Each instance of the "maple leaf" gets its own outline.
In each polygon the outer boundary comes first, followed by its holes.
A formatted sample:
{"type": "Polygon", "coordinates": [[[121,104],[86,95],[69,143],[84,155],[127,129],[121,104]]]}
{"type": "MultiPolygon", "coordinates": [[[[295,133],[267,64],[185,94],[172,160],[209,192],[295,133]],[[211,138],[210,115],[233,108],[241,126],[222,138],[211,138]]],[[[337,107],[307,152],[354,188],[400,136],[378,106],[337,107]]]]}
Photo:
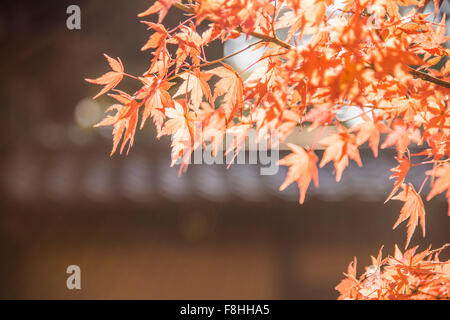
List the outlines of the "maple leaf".
{"type": "Polygon", "coordinates": [[[380,118],[378,118],[374,121],[371,121],[367,116],[363,117],[365,120],[365,122],[356,125],[351,128],[350,132],[357,131],[356,142],[359,145],[361,145],[367,141],[369,141],[369,145],[372,150],[374,157],[378,157],[378,147],[380,139],[380,134],[388,131],[387,126],[382,122],[380,118]]]}
{"type": "Polygon", "coordinates": [[[212,12],[219,9],[222,3],[219,1],[201,1],[196,9],[197,24],[199,24],[206,19],[208,19],[212,12]]]}
{"type": "Polygon", "coordinates": [[[316,164],[318,159],[313,151],[306,152],[303,148],[294,144],[288,143],[288,147],[291,149],[292,153],[278,161],[279,165],[289,166],[289,167],[286,179],[280,187],[280,191],[284,190],[288,186],[296,180],[300,191],[299,203],[303,204],[306,192],[312,179],[317,189],[318,186],[318,172],[316,164]]]}
{"type": "Polygon", "coordinates": [[[411,141],[418,143],[420,142],[420,132],[416,129],[408,126],[400,119],[396,119],[392,125],[393,129],[388,135],[385,140],[381,147],[383,149],[395,144],[398,155],[403,154],[406,150],[411,141]]]}
{"type": "Polygon", "coordinates": [[[181,31],[173,35],[171,39],[168,40],[168,43],[175,44],[179,47],[176,52],[176,70],[177,72],[188,56],[192,59],[193,65],[199,65],[201,60],[200,59],[201,54],[204,43],[203,38],[193,29],[191,23],[191,27],[183,26],[180,27],[181,31]]]}
{"type": "Polygon", "coordinates": [[[439,178],[432,183],[432,188],[429,193],[427,197],[427,202],[432,198],[438,194],[443,192],[447,189],[446,196],[448,203],[448,214],[450,217],[450,164],[446,163],[445,164],[433,170],[426,171],[426,174],[435,177],[439,178]]]}
{"type": "Polygon", "coordinates": [[[171,0],[158,0],[153,4],[145,11],[139,14],[138,13],[138,17],[142,17],[158,13],[158,24],[159,22],[160,24],[167,14],[173,3],[177,2],[179,1],[171,0]]]}
{"type": "Polygon", "coordinates": [[[223,109],[214,109],[212,106],[205,102],[202,103],[203,108],[199,113],[199,117],[204,120],[202,123],[203,128],[201,128],[196,132],[201,131],[201,136],[199,137],[196,136],[196,143],[201,143],[205,141],[211,141],[212,147],[212,155],[215,157],[218,153],[219,148],[223,145],[223,139],[226,133],[226,118],[223,109]]]}
{"type": "Polygon", "coordinates": [[[146,21],[142,21],[142,23],[146,24],[148,27],[148,29],[153,29],[155,32],[151,35],[146,43],[141,49],[141,51],[144,51],[153,48],[157,48],[157,49],[154,54],[157,58],[160,54],[160,51],[164,49],[165,49],[166,37],[167,39],[168,33],[164,26],[160,24],[156,24],[151,22],[146,21]]]}
{"type": "Polygon", "coordinates": [[[327,5],[329,5],[333,2],[330,0],[316,0],[312,1],[303,1],[301,5],[302,5],[302,7],[305,11],[305,19],[313,24],[318,25],[322,22],[326,9],[327,5]]]}
{"type": "Polygon", "coordinates": [[[399,163],[400,164],[396,167],[390,170],[394,172],[392,175],[389,179],[397,179],[394,185],[393,189],[385,201],[385,203],[391,199],[392,197],[397,191],[403,183],[405,179],[407,174],[411,167],[411,163],[409,159],[403,156],[399,157],[396,157],[396,159],[399,163]]]}
{"type": "Polygon", "coordinates": [[[348,159],[351,158],[361,167],[362,165],[355,136],[351,134],[345,129],[341,128],[341,132],[331,134],[330,136],[326,137],[319,142],[322,145],[326,147],[326,148],[319,166],[321,168],[329,162],[333,160],[336,171],[336,182],[340,181],[343,171],[348,165],[348,159]]]}
{"type": "Polygon", "coordinates": [[[124,68],[120,58],[114,59],[105,54],[104,55],[107,60],[113,71],[107,73],[95,79],[85,79],[85,81],[96,84],[105,85],[105,87],[93,98],[95,99],[109,91],[114,88],[119,84],[123,77],[124,73],[124,68]]]}
{"type": "Polygon", "coordinates": [[[357,292],[358,291],[357,286],[359,282],[356,278],[356,273],[357,261],[356,256],[353,261],[350,262],[347,269],[347,273],[344,273],[345,277],[335,288],[335,290],[339,291],[340,295],[339,299],[345,299],[347,298],[352,299],[356,298],[357,292]]]}
{"type": "Polygon", "coordinates": [[[166,115],[169,119],[164,125],[161,132],[158,137],[165,135],[174,135],[175,140],[190,140],[189,128],[186,116],[187,116],[185,110],[180,102],[181,101],[174,101],[174,106],[166,109],[166,115]]]}
{"type": "Polygon", "coordinates": [[[143,51],[154,48],[155,50],[152,54],[154,55],[154,59],[153,59],[150,67],[144,75],[147,75],[153,73],[160,73],[162,78],[168,70],[169,66],[170,55],[167,50],[166,45],[168,35],[169,36],[168,32],[163,25],[150,22],[146,21],[140,21],[147,25],[149,29],[153,29],[155,32],[149,38],[145,45],[140,49],[143,51]]]}
{"type": "Polygon", "coordinates": [[[128,141],[129,145],[128,151],[130,149],[134,141],[134,136],[138,119],[138,110],[140,105],[138,103],[134,98],[123,92],[118,91],[119,94],[111,94],[109,95],[123,104],[121,105],[114,105],[107,109],[106,112],[117,110],[116,114],[113,116],[108,116],[99,123],[95,125],[95,127],[111,125],[114,125],[113,134],[113,148],[111,152],[111,156],[115,153],[119,143],[123,135],[123,140],[120,151],[121,154],[128,141]]]}
{"type": "Polygon", "coordinates": [[[111,95],[120,101],[120,96],[123,100],[127,100],[123,107],[123,114],[122,111],[117,121],[126,120],[125,125],[126,129],[123,137],[122,144],[120,150],[121,155],[125,146],[129,141],[128,149],[127,153],[132,146],[134,142],[134,138],[137,124],[138,120],[138,113],[140,105],[135,99],[127,95],[121,94],[121,96],[113,95],[111,95]]]}
{"type": "Polygon", "coordinates": [[[308,129],[308,130],[312,130],[319,127],[323,125],[326,126],[331,123],[332,123],[333,119],[334,118],[336,113],[334,110],[330,110],[330,108],[329,104],[325,103],[326,104],[322,104],[314,105],[314,106],[305,116],[304,120],[310,122],[312,122],[312,124],[308,129]]]}
{"type": "Polygon", "coordinates": [[[245,145],[245,142],[251,129],[253,124],[244,123],[232,126],[226,130],[226,134],[233,136],[232,143],[228,147],[225,153],[225,156],[234,151],[233,158],[229,161],[228,165],[228,169],[229,168],[238,154],[242,149],[245,145]]]}
{"type": "Polygon", "coordinates": [[[423,203],[420,195],[416,192],[411,184],[403,184],[402,187],[403,190],[398,194],[391,199],[398,200],[405,202],[405,203],[400,212],[400,215],[393,227],[394,230],[398,225],[404,221],[409,218],[407,225],[407,239],[405,249],[407,248],[410,242],[412,236],[416,227],[420,223],[422,230],[423,236],[425,236],[425,212],[423,203]]]}
{"type": "Polygon", "coordinates": [[[165,113],[169,120],[167,120],[158,136],[158,138],[164,135],[172,135],[172,165],[174,165],[179,158],[183,158],[184,161],[192,150],[191,146],[193,137],[193,117],[192,113],[186,111],[186,109],[183,105],[184,101],[175,99],[173,107],[165,109],[165,113]]]}
{"type": "Polygon", "coordinates": [[[223,64],[223,66],[212,69],[206,72],[217,76],[221,78],[214,86],[214,99],[220,96],[224,95],[223,102],[224,107],[226,115],[228,119],[232,117],[242,106],[243,100],[243,93],[244,87],[243,82],[241,78],[232,68],[227,65],[223,64]]]}
{"type": "Polygon", "coordinates": [[[119,118],[123,109],[123,105],[116,104],[109,107],[105,112],[106,113],[111,111],[116,110],[116,114],[114,116],[108,115],[101,121],[93,126],[95,127],[106,126],[113,126],[113,133],[112,131],[113,139],[113,147],[110,156],[111,156],[115,153],[121,139],[123,135],[123,133],[126,128],[127,120],[125,119],[119,119],[119,118]]]}
{"type": "Polygon", "coordinates": [[[162,125],[164,120],[165,115],[164,106],[171,106],[172,100],[171,95],[166,91],[174,84],[169,82],[161,80],[153,76],[150,77],[143,77],[139,78],[144,85],[138,94],[136,99],[143,99],[145,107],[142,116],[141,124],[140,128],[142,129],[144,125],[147,118],[151,115],[157,129],[158,134],[160,133],[162,125]]]}
{"type": "Polygon", "coordinates": [[[174,95],[176,97],[181,95],[185,95],[190,92],[191,94],[190,99],[192,102],[192,107],[194,111],[198,111],[202,100],[203,96],[205,96],[209,102],[212,102],[212,97],[211,93],[210,88],[207,82],[211,77],[213,75],[197,70],[193,73],[185,73],[180,76],[184,81],[174,95]]]}
{"type": "Polygon", "coordinates": [[[381,267],[382,261],[382,251],[384,246],[382,246],[379,251],[378,256],[377,254],[377,258],[376,258],[373,256],[371,256],[372,264],[378,267],[379,268],[381,267]]]}
{"type": "Polygon", "coordinates": [[[442,104],[439,108],[429,108],[428,111],[429,112],[431,117],[430,118],[424,126],[428,130],[427,134],[434,131],[429,129],[438,128],[441,132],[446,130],[446,126],[448,129],[448,127],[447,123],[450,118],[450,108],[448,107],[443,103],[442,104]]]}

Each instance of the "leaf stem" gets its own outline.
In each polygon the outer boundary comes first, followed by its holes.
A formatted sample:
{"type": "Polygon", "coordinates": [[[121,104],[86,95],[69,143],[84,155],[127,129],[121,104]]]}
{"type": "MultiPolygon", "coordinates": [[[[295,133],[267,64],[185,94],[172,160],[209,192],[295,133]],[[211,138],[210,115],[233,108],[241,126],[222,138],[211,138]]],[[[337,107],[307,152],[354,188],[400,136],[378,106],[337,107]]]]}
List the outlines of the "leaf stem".
{"type": "Polygon", "coordinates": [[[138,78],[134,76],[127,73],[122,73],[123,75],[134,79],[136,80],[140,80],[138,78]]]}

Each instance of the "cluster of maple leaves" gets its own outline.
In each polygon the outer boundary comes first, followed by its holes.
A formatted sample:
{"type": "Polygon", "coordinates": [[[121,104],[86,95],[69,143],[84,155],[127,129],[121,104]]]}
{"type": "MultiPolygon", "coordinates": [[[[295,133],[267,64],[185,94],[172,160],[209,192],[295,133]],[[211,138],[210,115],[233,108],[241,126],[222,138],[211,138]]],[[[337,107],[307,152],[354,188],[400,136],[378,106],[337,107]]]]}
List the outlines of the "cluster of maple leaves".
{"type": "Polygon", "coordinates": [[[448,299],[450,294],[450,263],[440,261],[439,255],[447,246],[434,250],[427,249],[422,252],[417,252],[417,247],[409,249],[403,253],[396,245],[394,257],[389,256],[382,259],[382,247],[376,259],[372,256],[372,263],[358,279],[356,272],[356,258],[349,264],[346,277],[336,288],[340,293],[339,299],[346,300],[352,299],[363,300],[367,299],[388,300],[395,300],[415,299],[419,300],[440,299],[448,299]]]}
{"type": "MultiPolygon", "coordinates": [[[[311,148],[288,144],[292,152],[278,163],[290,167],[281,190],[296,181],[300,191],[299,203],[303,203],[311,180],[318,186],[318,168],[333,162],[338,182],[350,160],[362,166],[358,148],[367,142],[377,158],[381,136],[386,135],[379,148],[396,147],[398,166],[393,169],[394,186],[386,201],[393,199],[405,202],[394,228],[407,219],[407,248],[416,226],[420,225],[425,236],[425,210],[420,192],[426,181],[432,184],[427,200],[445,192],[450,207],[450,61],[444,43],[450,39],[445,36],[445,15],[440,22],[430,22],[422,11],[428,0],[211,0],[199,1],[157,0],[140,17],[158,14],[158,22],[141,21],[152,31],[142,50],[151,50],[150,66],[140,77],[127,74],[121,61],[105,55],[113,71],[87,81],[105,86],[96,97],[108,92],[118,102],[107,109],[108,115],[97,126],[113,125],[113,155],[120,144],[120,152],[132,146],[137,126],[142,128],[149,118],[155,123],[158,138],[165,135],[171,136],[173,165],[179,159],[185,168],[194,149],[210,144],[216,153],[226,134],[232,134],[235,139],[230,151],[237,152],[252,128],[256,130],[259,142],[275,133],[281,143],[294,131],[309,123],[309,129],[334,125],[336,132],[324,137],[318,136],[317,141],[325,150],[320,162],[314,144],[311,148]],[[242,34],[260,39],[239,52],[213,61],[208,61],[204,49],[211,43],[235,38],[242,34]],[[224,62],[231,55],[258,48],[265,48],[264,54],[251,66],[256,66],[247,78],[224,62]],[[170,31],[161,23],[172,6],[186,12],[186,20],[170,31]],[[351,127],[337,116],[339,111],[349,105],[359,107],[361,123],[351,127]],[[415,166],[429,166],[421,188],[417,190],[407,182],[407,175],[415,166]],[[130,77],[139,82],[140,88],[131,95],[115,88],[124,77],[130,77]],[[421,147],[420,152],[411,155],[409,147],[413,143],[421,147]],[[399,6],[410,6],[406,13],[400,14],[399,6]],[[278,30],[287,30],[286,36],[280,39],[278,30]],[[206,26],[200,34],[196,28],[202,23],[206,26]]],[[[411,248],[403,254],[397,249],[394,257],[374,260],[373,274],[365,273],[364,278],[356,279],[354,264],[350,266],[346,278],[337,288],[343,298],[409,298],[450,297],[449,264],[439,262],[437,251],[427,250],[418,254],[411,248]]],[[[440,1],[434,0],[437,9],[440,1]]]]}

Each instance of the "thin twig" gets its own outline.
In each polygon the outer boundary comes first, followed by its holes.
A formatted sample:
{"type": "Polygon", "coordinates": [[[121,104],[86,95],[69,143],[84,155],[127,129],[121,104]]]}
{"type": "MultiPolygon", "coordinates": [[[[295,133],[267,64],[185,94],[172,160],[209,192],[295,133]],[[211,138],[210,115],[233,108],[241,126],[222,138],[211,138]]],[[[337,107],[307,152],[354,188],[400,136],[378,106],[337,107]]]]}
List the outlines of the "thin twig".
{"type": "Polygon", "coordinates": [[[214,64],[222,62],[227,59],[232,57],[245,51],[251,48],[252,47],[257,45],[263,42],[263,40],[260,40],[260,41],[253,43],[242,49],[238,51],[224,57],[208,62],[198,65],[193,65],[191,66],[187,69],[167,79],[167,81],[170,81],[180,76],[185,73],[197,68],[200,68],[210,66],[214,64]]]}

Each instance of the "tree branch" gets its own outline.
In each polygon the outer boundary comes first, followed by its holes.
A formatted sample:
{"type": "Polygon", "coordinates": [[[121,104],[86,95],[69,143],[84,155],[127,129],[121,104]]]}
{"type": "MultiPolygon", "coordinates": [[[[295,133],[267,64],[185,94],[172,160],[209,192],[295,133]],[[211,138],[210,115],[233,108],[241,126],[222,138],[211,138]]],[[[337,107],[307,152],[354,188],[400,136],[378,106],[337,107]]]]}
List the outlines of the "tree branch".
{"type": "Polygon", "coordinates": [[[227,59],[239,54],[264,41],[260,39],[260,41],[253,43],[242,49],[227,56],[217,59],[213,61],[202,63],[204,64],[197,65],[193,65],[187,69],[179,73],[174,75],[166,80],[170,81],[196,68],[200,68],[209,66],[213,65],[217,63],[220,63],[227,59]]]}
{"type": "Polygon", "coordinates": [[[428,74],[414,69],[410,67],[409,66],[410,71],[409,71],[411,75],[416,78],[419,78],[425,81],[431,82],[440,86],[450,89],[450,82],[440,79],[434,77],[428,74]]]}
{"type": "MultiPolygon", "coordinates": [[[[428,74],[414,69],[408,66],[409,72],[413,77],[422,79],[422,80],[436,84],[436,85],[450,89],[450,82],[434,77],[428,74]]],[[[255,32],[251,32],[249,35],[262,40],[266,42],[270,42],[278,45],[284,48],[289,49],[294,49],[291,45],[278,39],[278,38],[255,32]]],[[[187,13],[194,14],[195,10],[192,6],[185,5],[179,2],[174,2],[173,6],[187,13]]],[[[243,33],[242,27],[237,27],[236,31],[243,33]]],[[[213,23],[214,21],[209,20],[213,23]]]]}
{"type": "MultiPolygon", "coordinates": [[[[262,40],[266,42],[271,42],[280,46],[287,49],[292,49],[292,46],[274,37],[268,36],[267,35],[255,32],[250,32],[249,35],[262,40]]],[[[173,6],[187,13],[193,14],[195,13],[195,9],[189,6],[185,5],[181,3],[175,2],[173,6]]],[[[243,34],[243,31],[241,27],[239,27],[235,30],[243,34]]],[[[209,20],[213,23],[214,21],[209,20]]]]}

